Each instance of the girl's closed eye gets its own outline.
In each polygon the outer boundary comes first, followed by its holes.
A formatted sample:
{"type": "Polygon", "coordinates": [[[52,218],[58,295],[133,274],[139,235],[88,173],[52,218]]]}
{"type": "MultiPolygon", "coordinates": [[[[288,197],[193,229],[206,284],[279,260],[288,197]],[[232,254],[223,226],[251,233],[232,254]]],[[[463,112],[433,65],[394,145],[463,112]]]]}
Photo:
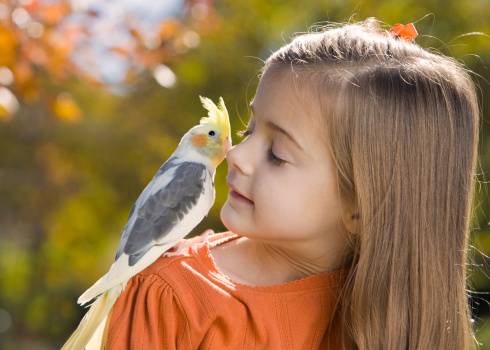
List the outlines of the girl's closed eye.
{"type": "Polygon", "coordinates": [[[272,148],[271,147],[268,151],[267,158],[268,161],[274,165],[279,166],[283,165],[287,162],[286,161],[282,159],[277,157],[273,152],[272,148]]]}
{"type": "MultiPolygon", "coordinates": [[[[267,154],[267,161],[273,164],[274,165],[279,166],[283,165],[287,162],[286,161],[276,156],[273,151],[272,147],[268,149],[267,154]]],[[[245,137],[245,138],[252,134],[253,130],[249,128],[248,129],[244,131],[240,131],[236,134],[240,137],[245,137]]]]}

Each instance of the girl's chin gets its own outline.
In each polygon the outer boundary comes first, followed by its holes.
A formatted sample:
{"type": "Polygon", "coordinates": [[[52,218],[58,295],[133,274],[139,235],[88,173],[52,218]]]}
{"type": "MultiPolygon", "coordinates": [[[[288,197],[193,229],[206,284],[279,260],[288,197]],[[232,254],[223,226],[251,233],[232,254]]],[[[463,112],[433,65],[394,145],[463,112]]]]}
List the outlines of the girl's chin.
{"type": "Polygon", "coordinates": [[[240,222],[240,215],[230,204],[228,199],[224,204],[221,209],[220,214],[220,218],[224,226],[230,231],[235,232],[240,231],[239,220],[240,222]]]}
{"type": "Polygon", "coordinates": [[[227,211],[230,209],[228,207],[227,209],[228,203],[228,199],[223,205],[220,211],[220,218],[223,224],[229,231],[233,231],[230,224],[227,211]]]}

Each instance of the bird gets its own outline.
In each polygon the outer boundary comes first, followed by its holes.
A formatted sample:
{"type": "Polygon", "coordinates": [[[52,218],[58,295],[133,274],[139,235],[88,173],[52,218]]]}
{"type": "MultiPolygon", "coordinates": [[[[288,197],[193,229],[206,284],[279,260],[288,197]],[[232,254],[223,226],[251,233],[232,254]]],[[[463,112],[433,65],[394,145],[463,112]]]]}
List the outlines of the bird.
{"type": "Polygon", "coordinates": [[[208,116],[200,119],[200,124],[193,127],[184,135],[173,154],[159,169],[156,174],[137,199],[130,212],[128,220],[122,232],[115,260],[108,272],[78,298],[78,303],[84,305],[95,299],[77,328],[63,346],[61,350],[103,349],[106,341],[111,309],[126,286],[129,279],[149,266],[162,255],[176,255],[185,244],[183,239],[197,226],[208,213],[215,200],[214,178],[217,166],[222,162],[231,146],[231,138],[229,116],[222,97],[216,106],[211,99],[200,96],[201,103],[208,112],[208,116]],[[174,247],[178,250],[170,252],[168,250],[174,247]]]}

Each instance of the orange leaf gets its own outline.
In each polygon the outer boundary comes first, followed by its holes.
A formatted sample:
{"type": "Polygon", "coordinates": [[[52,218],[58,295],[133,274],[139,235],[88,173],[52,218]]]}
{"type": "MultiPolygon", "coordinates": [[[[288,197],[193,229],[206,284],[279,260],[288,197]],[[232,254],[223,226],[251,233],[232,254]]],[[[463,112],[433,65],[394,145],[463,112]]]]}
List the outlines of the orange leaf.
{"type": "Polygon", "coordinates": [[[156,51],[144,51],[139,54],[137,58],[139,64],[140,64],[145,67],[151,67],[163,61],[167,61],[164,57],[163,53],[160,49],[156,51]]]}
{"type": "Polygon", "coordinates": [[[87,10],[89,11],[85,11],[87,12],[85,13],[91,17],[98,18],[99,16],[99,14],[95,11],[91,10],[87,10]]]}
{"type": "Polygon", "coordinates": [[[70,12],[70,5],[64,2],[60,2],[62,3],[55,3],[48,5],[42,9],[44,20],[46,24],[50,25],[54,25],[57,23],[70,12]]]}
{"type": "Polygon", "coordinates": [[[170,19],[165,21],[160,25],[159,32],[160,38],[164,41],[176,36],[182,29],[180,21],[177,19],[170,19]]]}
{"type": "Polygon", "coordinates": [[[134,29],[130,29],[129,31],[131,35],[139,41],[142,41],[143,40],[143,36],[139,33],[140,32],[134,29]]]}
{"type": "Polygon", "coordinates": [[[12,72],[14,76],[16,83],[22,86],[23,85],[29,82],[33,77],[33,73],[31,68],[30,65],[23,61],[17,61],[12,67],[12,72]]]}
{"type": "Polygon", "coordinates": [[[38,42],[34,41],[32,41],[25,43],[21,48],[21,50],[23,55],[28,61],[33,63],[37,65],[43,65],[47,62],[46,61],[48,58],[46,54],[45,48],[38,42]]]}
{"type": "Polygon", "coordinates": [[[17,41],[13,33],[5,28],[0,28],[0,66],[11,66],[15,62],[16,56],[17,41]]]}
{"type": "Polygon", "coordinates": [[[26,11],[31,15],[36,15],[40,10],[42,5],[36,0],[31,0],[31,1],[24,5],[23,6],[26,11]]]}
{"type": "Polygon", "coordinates": [[[70,94],[66,93],[60,93],[57,97],[55,102],[53,106],[53,111],[60,119],[71,122],[77,122],[81,120],[82,116],[82,112],[76,101],[72,98],[70,94]]]}
{"type": "Polygon", "coordinates": [[[112,52],[118,53],[125,56],[129,55],[131,53],[128,50],[122,47],[113,47],[109,50],[112,52]]]}

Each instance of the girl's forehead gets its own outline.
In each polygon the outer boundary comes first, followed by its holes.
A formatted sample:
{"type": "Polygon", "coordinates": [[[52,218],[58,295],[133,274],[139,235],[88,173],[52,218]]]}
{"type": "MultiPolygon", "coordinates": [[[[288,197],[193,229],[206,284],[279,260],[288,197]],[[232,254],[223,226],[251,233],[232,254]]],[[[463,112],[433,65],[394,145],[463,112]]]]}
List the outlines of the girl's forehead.
{"type": "Polygon", "coordinates": [[[288,70],[286,67],[281,72],[273,71],[274,72],[265,71],[259,83],[256,94],[251,104],[255,117],[270,118],[300,127],[304,125],[314,124],[316,128],[323,130],[325,121],[321,109],[321,105],[318,96],[308,84],[308,80],[305,76],[288,70]]]}
{"type": "Polygon", "coordinates": [[[302,143],[307,144],[317,143],[313,139],[324,139],[325,123],[317,96],[307,84],[307,79],[285,69],[280,73],[266,71],[262,77],[255,96],[251,104],[253,117],[259,122],[273,122],[289,132],[302,143]]]}

